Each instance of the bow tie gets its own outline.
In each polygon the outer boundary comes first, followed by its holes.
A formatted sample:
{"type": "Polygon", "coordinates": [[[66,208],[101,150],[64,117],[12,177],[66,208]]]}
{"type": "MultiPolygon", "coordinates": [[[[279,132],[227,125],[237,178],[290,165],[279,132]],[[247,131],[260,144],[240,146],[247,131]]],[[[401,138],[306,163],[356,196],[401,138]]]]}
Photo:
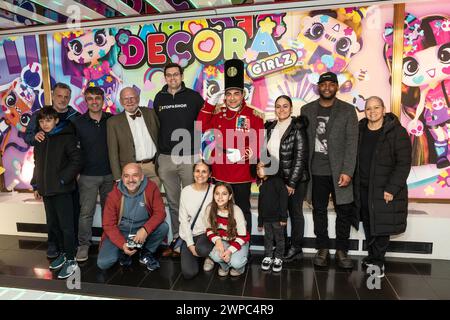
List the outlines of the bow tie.
{"type": "Polygon", "coordinates": [[[142,115],[142,114],[139,109],[134,115],[130,115],[131,119],[134,120],[137,118],[135,117],[141,117],[142,115]]]}

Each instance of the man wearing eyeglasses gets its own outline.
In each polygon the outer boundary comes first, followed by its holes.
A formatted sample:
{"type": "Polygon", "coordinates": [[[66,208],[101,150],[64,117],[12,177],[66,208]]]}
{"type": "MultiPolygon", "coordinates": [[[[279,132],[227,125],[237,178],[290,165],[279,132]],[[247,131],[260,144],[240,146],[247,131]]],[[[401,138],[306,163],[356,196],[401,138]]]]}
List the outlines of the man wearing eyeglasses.
{"type": "MultiPolygon", "coordinates": [[[[200,133],[195,132],[194,127],[194,123],[200,110],[204,104],[204,100],[199,93],[186,87],[183,81],[183,70],[181,66],[175,63],[168,63],[164,69],[164,75],[167,84],[156,95],[154,101],[153,106],[160,123],[160,131],[158,143],[160,154],[158,157],[158,174],[163,184],[169,207],[174,244],[179,235],[179,223],[178,212],[181,190],[184,187],[193,183],[194,143],[196,134],[198,135],[198,141],[200,141],[200,133]]],[[[173,251],[173,244],[163,252],[163,256],[179,256],[179,252],[173,251]]]]}
{"type": "Polygon", "coordinates": [[[155,114],[154,110],[146,107],[139,107],[139,103],[140,99],[138,90],[133,87],[126,87],[121,90],[120,95],[120,103],[124,107],[125,111],[108,119],[107,124],[107,139],[109,158],[111,168],[113,176],[116,181],[120,180],[123,167],[128,163],[134,162],[140,165],[145,176],[149,178],[159,186],[161,185],[155,169],[155,159],[157,152],[157,145],[159,129],[159,122],[155,114]]]}

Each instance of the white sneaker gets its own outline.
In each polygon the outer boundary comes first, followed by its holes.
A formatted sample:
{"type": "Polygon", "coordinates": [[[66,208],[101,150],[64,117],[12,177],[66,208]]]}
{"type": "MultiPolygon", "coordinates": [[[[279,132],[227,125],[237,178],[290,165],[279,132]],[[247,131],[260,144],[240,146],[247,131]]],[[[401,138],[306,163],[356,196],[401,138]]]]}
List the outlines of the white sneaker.
{"type": "Polygon", "coordinates": [[[236,277],[234,276],[239,276],[243,274],[245,271],[245,266],[239,269],[236,269],[232,268],[230,272],[230,275],[236,277]]]}
{"type": "Polygon", "coordinates": [[[208,257],[207,258],[206,257],[203,265],[203,269],[205,272],[209,272],[209,271],[213,270],[214,266],[214,261],[208,257]]]}
{"type": "Polygon", "coordinates": [[[282,265],[283,261],[281,259],[277,258],[275,258],[272,266],[272,271],[275,272],[280,272],[282,269],[282,265]]]}
{"type": "Polygon", "coordinates": [[[266,271],[269,270],[273,263],[273,258],[266,256],[268,257],[265,257],[262,261],[261,266],[262,270],[266,271]]]}
{"type": "Polygon", "coordinates": [[[222,277],[224,277],[228,275],[229,273],[229,269],[225,270],[226,269],[222,269],[222,267],[219,267],[218,270],[218,275],[222,277]]]}

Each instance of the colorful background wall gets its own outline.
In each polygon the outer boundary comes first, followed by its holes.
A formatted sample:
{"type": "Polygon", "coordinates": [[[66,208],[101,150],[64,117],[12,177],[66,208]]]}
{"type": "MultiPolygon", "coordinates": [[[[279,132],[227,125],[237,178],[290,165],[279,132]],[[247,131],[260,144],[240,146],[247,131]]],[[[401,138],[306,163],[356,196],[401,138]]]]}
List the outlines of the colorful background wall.
{"type": "MultiPolygon", "coordinates": [[[[240,57],[246,64],[246,99],[266,114],[267,119],[273,118],[273,102],[281,93],[293,97],[295,113],[299,114],[302,105],[318,98],[316,83],[320,73],[330,70],[338,74],[340,85],[338,97],[355,105],[359,118],[363,117],[364,100],[373,94],[382,97],[390,111],[393,20],[394,6],[373,6],[367,7],[253,16],[238,16],[229,18],[137,25],[121,28],[97,29],[48,34],[46,38],[51,81],[65,82],[72,86],[72,105],[81,112],[87,111],[83,99],[83,91],[88,86],[102,86],[106,93],[105,110],[116,113],[124,110],[118,101],[118,94],[123,86],[135,86],[141,93],[140,104],[152,108],[155,95],[165,83],[162,68],[169,61],[174,61],[185,67],[184,83],[200,92],[206,99],[223,87],[223,60],[240,57]]],[[[449,135],[450,121],[447,89],[450,77],[450,4],[427,6],[417,3],[406,6],[402,79],[402,91],[395,94],[394,99],[401,99],[401,121],[411,134],[414,166],[409,179],[410,198],[450,199],[449,135]]],[[[28,188],[33,165],[31,151],[21,137],[29,119],[29,114],[43,105],[42,74],[37,36],[1,39],[0,59],[1,111],[1,136],[3,177],[7,186],[17,179],[19,188],[28,188]]]]}

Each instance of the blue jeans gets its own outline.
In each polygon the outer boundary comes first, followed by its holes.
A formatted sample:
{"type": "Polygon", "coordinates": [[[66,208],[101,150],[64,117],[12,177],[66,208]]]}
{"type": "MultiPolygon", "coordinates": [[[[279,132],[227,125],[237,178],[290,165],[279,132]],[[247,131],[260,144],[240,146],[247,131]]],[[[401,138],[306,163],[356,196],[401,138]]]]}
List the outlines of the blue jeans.
{"type": "MultiPolygon", "coordinates": [[[[116,245],[111,242],[109,238],[105,238],[100,248],[97,261],[97,265],[100,269],[104,270],[108,269],[114,265],[118,261],[120,256],[122,252],[122,248],[117,247],[116,245]]],[[[153,254],[157,249],[167,235],[169,228],[168,224],[166,222],[162,222],[147,238],[144,244],[143,248],[144,248],[153,254]]],[[[124,237],[127,239],[129,233],[123,233],[124,237]]]]}
{"type": "MultiPolygon", "coordinates": [[[[223,270],[227,270],[231,267],[237,270],[241,269],[246,266],[249,247],[249,243],[247,243],[241,247],[241,249],[232,254],[229,263],[225,262],[219,255],[219,254],[215,247],[213,249],[209,255],[211,259],[219,264],[223,270]]],[[[226,241],[222,240],[223,245],[225,250],[231,245],[226,241]]]]}

